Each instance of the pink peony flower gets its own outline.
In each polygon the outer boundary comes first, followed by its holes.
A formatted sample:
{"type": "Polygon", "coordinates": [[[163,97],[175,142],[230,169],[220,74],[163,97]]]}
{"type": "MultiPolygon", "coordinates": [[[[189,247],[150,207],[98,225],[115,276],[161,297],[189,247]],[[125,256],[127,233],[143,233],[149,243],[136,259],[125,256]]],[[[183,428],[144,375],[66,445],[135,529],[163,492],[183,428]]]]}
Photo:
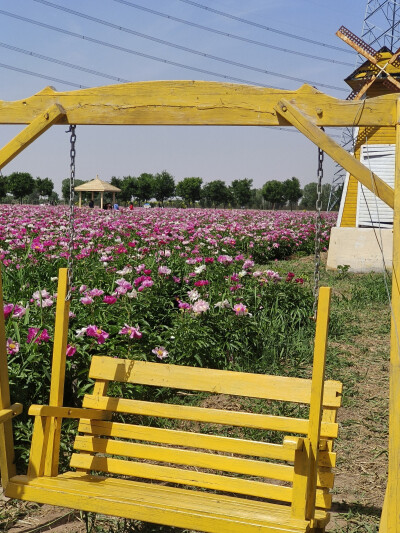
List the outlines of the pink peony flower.
{"type": "Polygon", "coordinates": [[[139,339],[142,337],[142,333],[139,330],[139,326],[134,327],[129,325],[125,323],[124,327],[119,331],[119,334],[124,334],[128,335],[132,339],[136,338],[139,339]]]}
{"type": "Polygon", "coordinates": [[[8,353],[6,354],[13,355],[19,352],[19,343],[15,341],[8,337],[6,346],[7,352],[8,353]]]}
{"type": "Polygon", "coordinates": [[[8,304],[4,304],[3,307],[4,317],[5,319],[12,313],[14,308],[14,304],[10,304],[12,303],[8,304]]]}
{"type": "Polygon", "coordinates": [[[43,342],[48,342],[50,339],[47,329],[43,329],[43,330],[40,334],[40,328],[29,328],[28,331],[27,339],[27,343],[29,344],[33,342],[40,345],[43,342]]]}
{"type": "Polygon", "coordinates": [[[242,303],[238,303],[233,306],[233,310],[234,310],[237,316],[243,316],[247,314],[248,314],[248,310],[246,306],[242,303]]]}
{"type": "Polygon", "coordinates": [[[77,349],[73,346],[68,344],[67,347],[66,353],[67,357],[71,357],[75,354],[77,349]]]}
{"type": "Polygon", "coordinates": [[[209,303],[204,300],[200,299],[199,298],[193,305],[192,309],[194,313],[199,314],[207,311],[208,309],[209,311],[209,303]]]}
{"type": "Polygon", "coordinates": [[[89,296],[92,297],[102,296],[104,293],[104,291],[100,289],[95,288],[89,291],[89,296]]]}
{"type": "Polygon", "coordinates": [[[109,337],[109,333],[106,332],[100,328],[95,325],[89,325],[86,329],[86,335],[92,337],[96,339],[98,344],[104,344],[105,340],[109,337]]]}
{"type": "Polygon", "coordinates": [[[194,286],[205,286],[209,285],[209,281],[207,280],[199,280],[194,283],[194,286]]]}
{"type": "Polygon", "coordinates": [[[110,305],[115,303],[117,302],[117,298],[115,296],[111,295],[107,295],[103,297],[103,302],[110,305]]]}
{"type": "Polygon", "coordinates": [[[80,297],[80,302],[85,305],[89,305],[93,303],[93,298],[89,296],[85,296],[81,298],[80,297]]]}
{"type": "Polygon", "coordinates": [[[160,266],[158,269],[158,274],[161,275],[169,275],[171,273],[171,269],[166,266],[160,266]]]}
{"type": "Polygon", "coordinates": [[[166,359],[164,358],[168,357],[168,352],[163,345],[158,347],[155,347],[152,351],[157,357],[158,358],[161,360],[166,359]]]}

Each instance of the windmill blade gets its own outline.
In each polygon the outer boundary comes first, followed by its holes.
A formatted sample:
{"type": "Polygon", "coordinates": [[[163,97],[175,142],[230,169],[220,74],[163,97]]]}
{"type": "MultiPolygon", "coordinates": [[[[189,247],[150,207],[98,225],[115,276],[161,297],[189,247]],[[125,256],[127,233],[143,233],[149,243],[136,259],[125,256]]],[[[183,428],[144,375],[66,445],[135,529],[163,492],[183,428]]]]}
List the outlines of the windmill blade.
{"type": "Polygon", "coordinates": [[[396,87],[397,90],[400,90],[400,82],[397,80],[392,76],[388,73],[386,72],[387,77],[385,81],[388,82],[389,82],[396,87]]]}
{"type": "Polygon", "coordinates": [[[377,77],[377,75],[373,74],[369,80],[370,81],[365,82],[361,89],[352,99],[354,100],[358,100],[362,98],[362,97],[366,92],[372,85],[376,79],[377,77]]]}
{"type": "Polygon", "coordinates": [[[388,64],[395,65],[393,66],[399,67],[400,65],[400,61],[399,63],[398,59],[400,55],[400,47],[392,56],[389,61],[388,64]]]}
{"type": "Polygon", "coordinates": [[[346,27],[342,26],[335,34],[355,50],[361,55],[367,59],[376,66],[378,62],[379,53],[376,51],[364,41],[349,30],[346,27]]]}

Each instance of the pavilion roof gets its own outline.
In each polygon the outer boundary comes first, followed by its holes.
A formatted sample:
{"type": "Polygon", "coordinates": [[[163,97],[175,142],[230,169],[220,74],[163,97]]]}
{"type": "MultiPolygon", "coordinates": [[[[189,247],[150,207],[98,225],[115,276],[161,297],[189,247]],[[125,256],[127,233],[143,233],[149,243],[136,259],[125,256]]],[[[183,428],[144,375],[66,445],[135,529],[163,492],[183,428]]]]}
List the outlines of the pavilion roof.
{"type": "Polygon", "coordinates": [[[119,192],[122,190],[117,187],[112,185],[109,183],[99,179],[98,174],[95,179],[81,185],[75,187],[75,191],[98,192],[119,192]]]}

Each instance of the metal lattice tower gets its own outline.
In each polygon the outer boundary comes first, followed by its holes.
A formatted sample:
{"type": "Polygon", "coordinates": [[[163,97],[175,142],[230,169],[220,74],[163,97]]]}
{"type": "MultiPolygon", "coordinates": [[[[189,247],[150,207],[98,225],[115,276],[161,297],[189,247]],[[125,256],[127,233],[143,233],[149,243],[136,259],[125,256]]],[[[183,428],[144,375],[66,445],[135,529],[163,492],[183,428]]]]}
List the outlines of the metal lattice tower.
{"type": "MultiPolygon", "coordinates": [[[[400,0],[367,0],[366,9],[362,29],[361,38],[376,50],[386,46],[394,52],[400,47],[400,0]]],[[[346,173],[342,168],[338,166],[333,176],[328,204],[328,211],[333,210],[339,203],[346,173]]],[[[341,145],[351,152],[354,145],[354,134],[353,130],[346,128],[342,133],[342,138],[341,145]]],[[[358,56],[355,66],[355,68],[364,62],[365,58],[358,56]]]]}

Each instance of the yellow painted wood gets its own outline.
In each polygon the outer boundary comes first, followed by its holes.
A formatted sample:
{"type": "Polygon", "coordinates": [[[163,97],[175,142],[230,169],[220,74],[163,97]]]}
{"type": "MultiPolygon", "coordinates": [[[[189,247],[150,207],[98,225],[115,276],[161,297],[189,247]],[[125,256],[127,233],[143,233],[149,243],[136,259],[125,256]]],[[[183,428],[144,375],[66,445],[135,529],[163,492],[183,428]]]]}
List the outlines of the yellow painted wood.
{"type": "MultiPolygon", "coordinates": [[[[11,404],[10,397],[8,370],[7,355],[4,312],[2,311],[4,306],[2,285],[1,270],[0,271],[0,411],[6,410],[10,409],[11,404]]],[[[14,447],[12,427],[12,421],[10,419],[0,424],[0,466],[1,482],[4,489],[10,478],[15,475],[14,452],[14,447]]]]}
{"type": "MultiPolygon", "coordinates": [[[[29,480],[20,475],[14,483],[10,484],[10,492],[23,499],[31,498],[38,501],[45,500],[57,505],[71,506],[73,509],[78,501],[85,510],[102,513],[112,512],[113,515],[154,522],[162,524],[213,533],[250,533],[295,532],[308,530],[307,522],[291,518],[288,509],[283,506],[246,500],[241,503],[239,498],[201,493],[194,496],[188,491],[171,487],[159,487],[144,483],[114,484],[112,479],[99,480],[91,476],[61,477],[50,479],[29,480]]],[[[325,513],[320,513],[320,526],[327,521],[325,513]]]]}
{"type": "Polygon", "coordinates": [[[279,126],[287,123],[274,111],[274,107],[281,98],[286,98],[295,104],[299,109],[319,126],[341,126],[396,125],[396,95],[390,94],[365,102],[343,101],[324,94],[309,86],[305,85],[295,91],[290,91],[218,82],[186,81],[152,81],[83,89],[66,92],[56,92],[50,86],[29,98],[12,102],[0,101],[0,124],[28,124],[52,105],[58,103],[65,111],[66,115],[63,122],[71,124],[107,124],[136,125],[145,124],[186,125],[244,125],[279,126]]]}
{"type": "Polygon", "coordinates": [[[400,289],[399,285],[400,269],[400,145],[400,101],[398,101],[398,123],[396,127],[395,195],[394,217],[393,224],[393,261],[392,292],[391,336],[390,353],[390,382],[389,405],[389,464],[385,511],[387,516],[381,522],[380,533],[398,533],[400,529],[400,349],[399,342],[400,320],[400,289]]]}
{"type": "Polygon", "coordinates": [[[301,519],[306,519],[306,509],[308,489],[308,477],[309,470],[308,466],[309,460],[310,442],[308,438],[304,438],[302,448],[298,449],[296,452],[294,468],[293,489],[293,498],[291,508],[292,516],[301,519]]]}
{"type": "Polygon", "coordinates": [[[22,413],[23,409],[23,408],[22,404],[18,403],[14,403],[9,409],[2,409],[0,412],[0,424],[12,419],[13,418],[18,415],[22,413]]]}
{"type": "Polygon", "coordinates": [[[45,469],[45,464],[48,440],[49,439],[50,419],[37,416],[35,418],[31,446],[28,468],[28,477],[39,477],[44,475],[45,469]]]}
{"type": "MultiPolygon", "coordinates": [[[[66,354],[68,330],[70,301],[66,299],[68,288],[68,269],[60,268],[58,276],[57,301],[53,349],[52,368],[49,405],[54,406],[62,406],[63,401],[65,377],[66,354]]],[[[49,440],[47,446],[47,450],[45,471],[47,475],[57,475],[58,471],[61,428],[62,419],[58,418],[53,418],[50,423],[49,440]]]]}
{"type": "Polygon", "coordinates": [[[357,198],[358,190],[358,182],[354,176],[349,176],[349,180],[348,184],[341,222],[341,227],[356,227],[357,198]]]}
{"type": "Polygon", "coordinates": [[[6,165],[43,133],[59,120],[65,113],[59,104],[55,103],[42,113],[35,117],[29,125],[0,150],[0,169],[6,165]]]}
{"type": "MultiPolygon", "coordinates": [[[[223,452],[244,455],[255,456],[287,461],[294,461],[294,449],[287,446],[285,442],[283,446],[281,445],[212,435],[208,435],[199,433],[165,429],[112,422],[92,420],[81,420],[78,430],[79,432],[98,436],[107,436],[112,437],[138,440],[172,445],[206,449],[223,452]]],[[[297,441],[301,439],[296,438],[297,441]]]]}
{"type": "Polygon", "coordinates": [[[394,190],[382,180],[374,173],[354,157],[322,131],[297,108],[286,100],[282,99],[274,108],[303,134],[326,153],[379,198],[392,208],[394,207],[394,190]]]}
{"type": "Polygon", "coordinates": [[[309,442],[308,465],[307,477],[308,481],[306,508],[306,513],[305,518],[310,519],[314,519],[315,505],[315,494],[319,476],[322,476],[322,472],[317,470],[322,414],[322,403],[324,388],[324,381],[327,345],[331,289],[327,287],[320,287],[319,292],[316,329],[314,343],[314,351],[312,381],[312,389],[309,418],[309,427],[308,436],[309,442]]]}
{"type": "MultiPolygon", "coordinates": [[[[257,414],[197,407],[141,401],[107,397],[94,397],[86,394],[83,401],[84,408],[94,408],[116,412],[185,420],[194,420],[199,422],[216,423],[228,425],[264,429],[268,429],[293,433],[308,434],[308,420],[269,415],[263,415],[257,414]]],[[[337,438],[338,424],[324,423],[321,428],[321,436],[326,437],[337,438]]]]}
{"type": "Polygon", "coordinates": [[[96,410],[86,409],[80,408],[60,407],[41,405],[37,405],[33,404],[29,409],[28,414],[35,416],[49,417],[72,418],[89,419],[98,420],[102,420],[107,413],[96,410]]]}
{"type": "MultiPolygon", "coordinates": [[[[161,365],[154,363],[101,356],[94,356],[90,367],[89,376],[93,379],[99,379],[182,389],[243,396],[301,403],[310,403],[311,391],[311,380],[299,378],[256,374],[174,365],[161,365]]],[[[341,384],[335,381],[327,381],[323,405],[339,407],[341,400],[340,396],[341,384]]]]}

